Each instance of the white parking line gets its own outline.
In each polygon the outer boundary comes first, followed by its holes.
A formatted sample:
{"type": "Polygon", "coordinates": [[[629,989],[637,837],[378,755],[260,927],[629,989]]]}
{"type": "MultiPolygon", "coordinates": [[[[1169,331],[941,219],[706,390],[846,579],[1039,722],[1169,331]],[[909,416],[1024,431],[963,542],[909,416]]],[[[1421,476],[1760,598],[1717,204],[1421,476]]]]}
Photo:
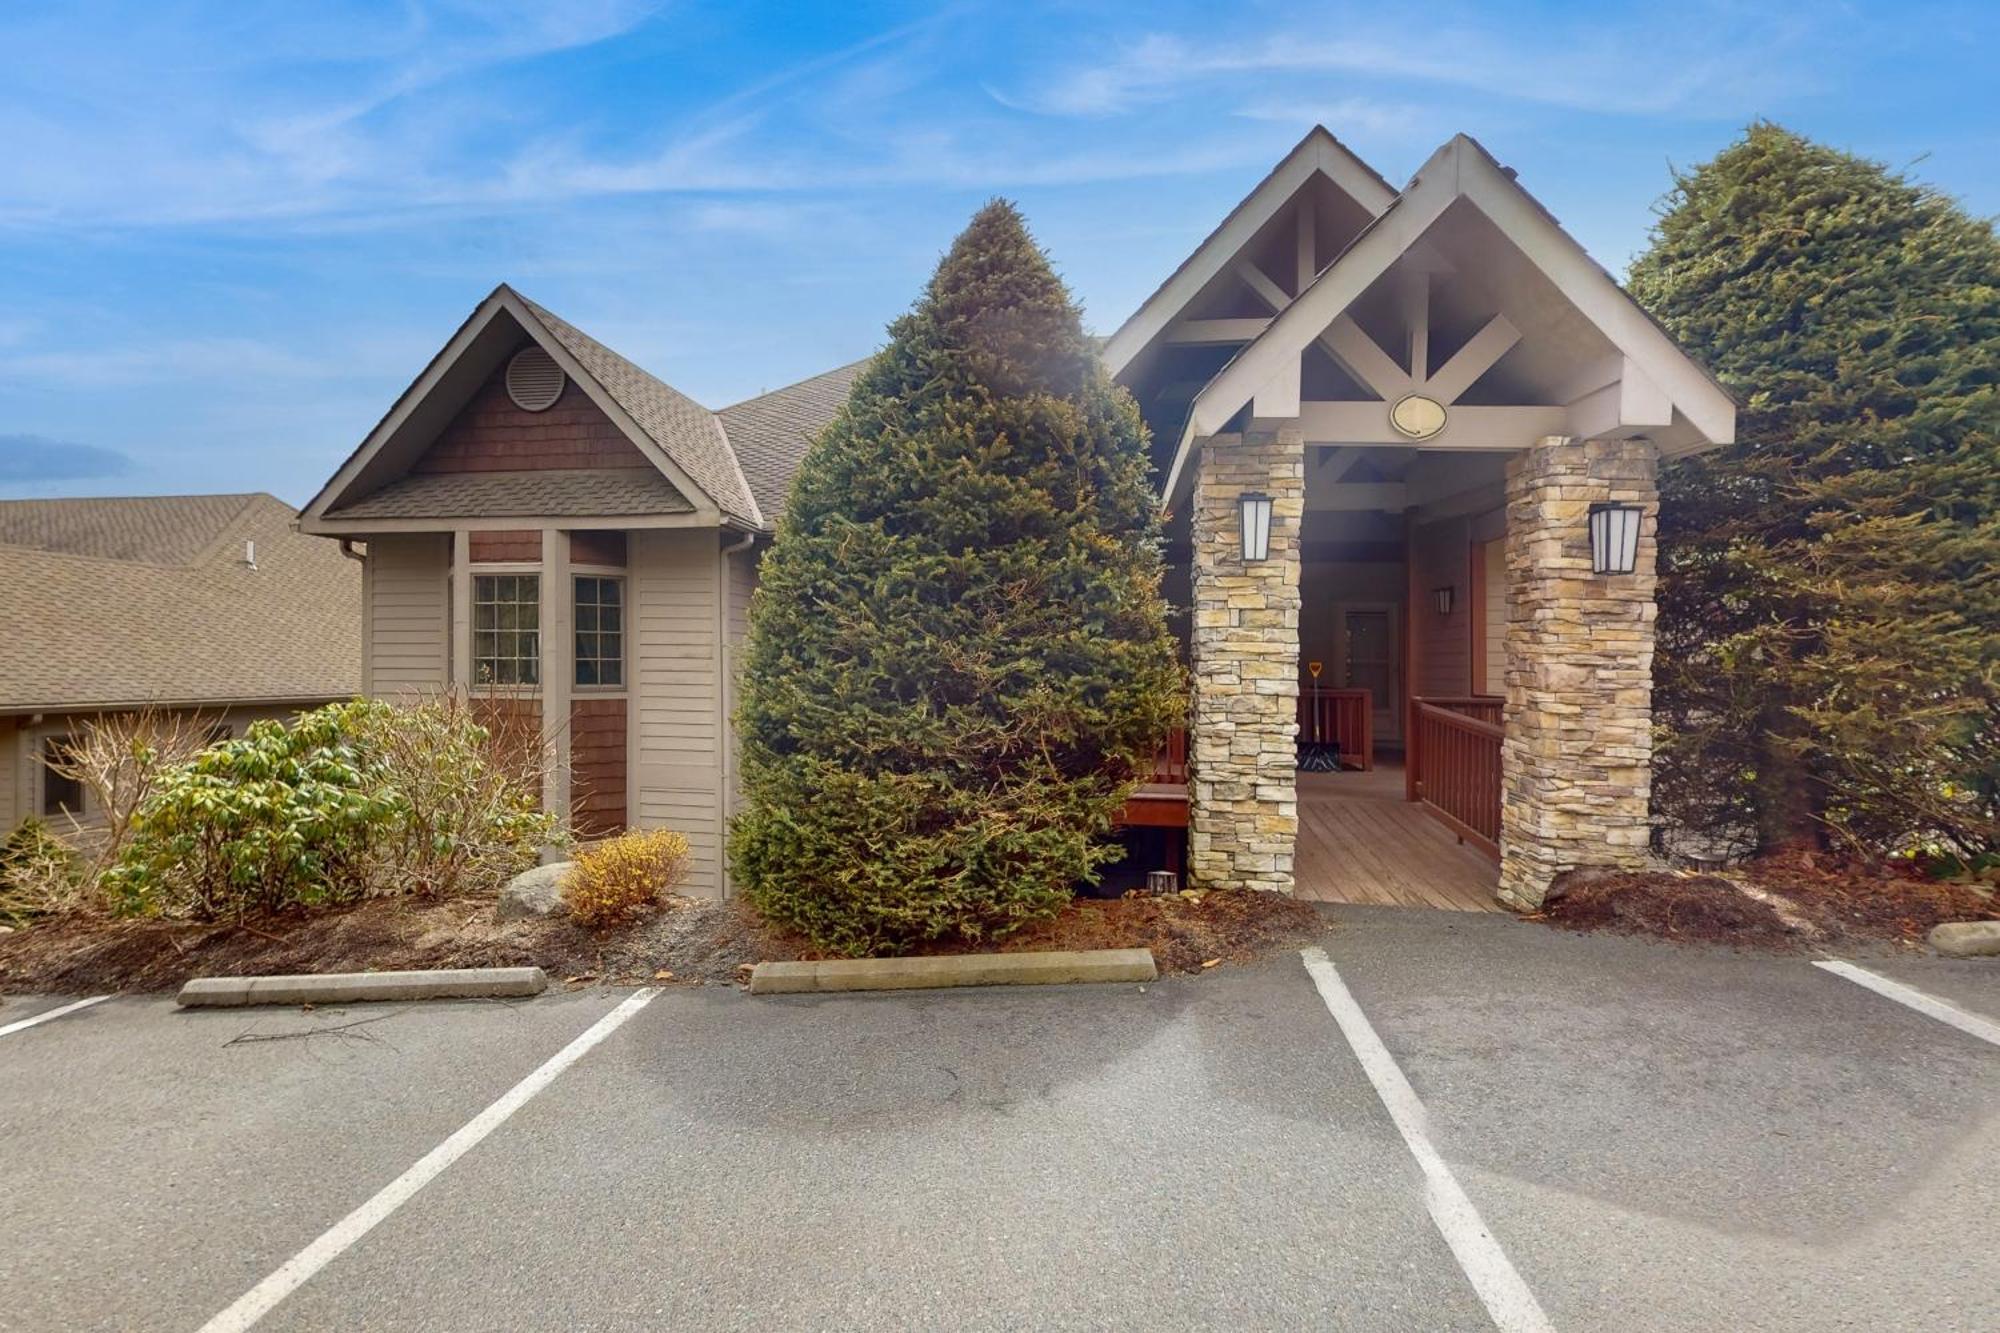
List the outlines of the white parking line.
{"type": "Polygon", "coordinates": [[[564,1071],[649,1003],[660,991],[648,987],[633,994],[398,1177],[204,1325],[200,1333],[236,1333],[250,1328],[275,1306],[361,1238],[497,1128],[564,1071]]]}
{"type": "Polygon", "coordinates": [[[73,1002],[0,1027],[0,1038],[111,999],[111,995],[98,995],[73,1002]]]}
{"type": "Polygon", "coordinates": [[[1426,1178],[1426,1205],[1434,1222],[1494,1322],[1505,1333],[1552,1333],[1553,1325],[1427,1136],[1427,1111],[1321,947],[1303,948],[1301,956],[1322,998],[1426,1178]]]}
{"type": "Polygon", "coordinates": [[[1925,1015],[2000,1047],[2000,1024],[1970,1012],[1948,1001],[1845,961],[1837,960],[1816,960],[1814,965],[1925,1015]]]}

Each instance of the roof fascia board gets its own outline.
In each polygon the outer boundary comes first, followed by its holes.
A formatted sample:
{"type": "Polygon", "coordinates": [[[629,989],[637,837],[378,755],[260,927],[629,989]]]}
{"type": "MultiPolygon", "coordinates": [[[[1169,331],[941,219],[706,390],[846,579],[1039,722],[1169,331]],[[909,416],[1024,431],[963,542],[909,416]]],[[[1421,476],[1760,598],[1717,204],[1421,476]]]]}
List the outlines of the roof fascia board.
{"type": "Polygon", "coordinates": [[[511,288],[503,286],[498,293],[503,306],[606,414],[641,452],[695,505],[695,513],[713,525],[720,522],[723,514],[714,498],[682,470],[575,357],[511,288]]]}
{"type": "Polygon", "coordinates": [[[539,528],[557,528],[569,530],[696,528],[737,527],[741,525],[725,519],[716,511],[647,515],[490,515],[471,517],[341,519],[338,515],[300,521],[299,531],[316,536],[365,536],[370,534],[475,531],[539,528]]]}
{"type": "Polygon", "coordinates": [[[1160,335],[1196,295],[1233,262],[1250,240],[1316,174],[1322,174],[1377,217],[1394,201],[1396,193],[1322,127],[1315,127],[1231,213],[1174,274],[1112,335],[1101,355],[1108,372],[1115,378],[1160,335]]]}
{"type": "Polygon", "coordinates": [[[353,483],[370,461],[395,437],[419,405],[433,393],[446,373],[456,364],[503,307],[503,288],[487,296],[392,406],[390,410],[300,512],[301,521],[320,517],[353,483]]]}

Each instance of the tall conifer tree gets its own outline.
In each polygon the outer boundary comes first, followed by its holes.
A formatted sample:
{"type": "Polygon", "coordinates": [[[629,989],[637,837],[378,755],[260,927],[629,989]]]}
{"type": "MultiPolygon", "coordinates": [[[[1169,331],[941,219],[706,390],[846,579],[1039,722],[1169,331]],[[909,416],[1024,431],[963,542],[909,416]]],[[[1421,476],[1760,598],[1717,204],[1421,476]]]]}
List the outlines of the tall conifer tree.
{"type": "Polygon", "coordinates": [[[1740,396],[1739,444],[1670,469],[1663,478],[1661,623],[1655,709],[1663,732],[1655,802],[1667,820],[1752,841],[1766,851],[1803,838],[1884,853],[1927,843],[1963,860],[1993,852],[2000,804],[2000,556],[2000,245],[1991,226],[1932,189],[1769,124],[1759,124],[1713,161],[1678,177],[1648,251],[1632,269],[1632,292],[1740,396]]]}
{"type": "Polygon", "coordinates": [[[1160,595],[1159,531],[1141,420],[1130,398],[1107,379],[1068,295],[1012,205],[995,200],[976,215],[802,463],[753,606],[740,713],[746,807],[731,835],[732,865],[750,897],[768,916],[841,953],[895,952],[928,940],[991,938],[1056,911],[1105,858],[1111,820],[1181,706],[1181,678],[1160,595]]]}

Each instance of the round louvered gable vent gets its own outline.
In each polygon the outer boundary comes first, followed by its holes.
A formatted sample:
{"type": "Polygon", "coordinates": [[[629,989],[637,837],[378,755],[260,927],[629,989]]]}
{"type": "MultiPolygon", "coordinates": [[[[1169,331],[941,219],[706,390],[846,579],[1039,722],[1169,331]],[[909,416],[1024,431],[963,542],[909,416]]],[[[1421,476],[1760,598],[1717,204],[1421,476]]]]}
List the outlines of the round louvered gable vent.
{"type": "Polygon", "coordinates": [[[531,346],[518,351],[508,363],[506,374],[506,388],[513,402],[525,411],[538,412],[552,406],[562,394],[565,384],[565,374],[550,354],[539,346],[531,346]]]}

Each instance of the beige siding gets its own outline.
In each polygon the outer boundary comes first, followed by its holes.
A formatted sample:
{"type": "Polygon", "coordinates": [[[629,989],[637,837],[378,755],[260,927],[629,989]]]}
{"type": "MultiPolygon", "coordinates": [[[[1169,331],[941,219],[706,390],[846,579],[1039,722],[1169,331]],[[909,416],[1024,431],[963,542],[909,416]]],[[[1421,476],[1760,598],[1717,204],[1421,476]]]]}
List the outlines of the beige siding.
{"type": "Polygon", "coordinates": [[[396,534],[377,536],[368,541],[364,627],[365,661],[364,691],[372,697],[440,689],[448,682],[450,629],[449,580],[450,537],[442,534],[396,534]]]}
{"type": "Polygon", "coordinates": [[[1484,566],[1485,585],[1483,598],[1485,653],[1485,680],[1479,687],[1481,693],[1496,695],[1503,694],[1506,668],[1507,575],[1505,563],[1505,543],[1503,539],[1485,543],[1484,566]]]}
{"type": "Polygon", "coordinates": [[[0,717],[0,835],[9,831],[30,812],[23,808],[21,790],[23,784],[21,776],[22,761],[19,743],[20,728],[17,719],[10,717],[0,717]]]}
{"type": "Polygon", "coordinates": [[[738,686],[743,662],[742,650],[747,637],[750,603],[756,589],[763,547],[730,556],[728,572],[727,641],[725,645],[725,722],[728,740],[726,813],[732,817],[739,807],[741,794],[739,754],[734,721],[739,698],[738,686]]]}
{"type": "Polygon", "coordinates": [[[721,632],[724,588],[717,537],[713,530],[651,530],[631,533],[629,579],[633,618],[631,699],[635,711],[635,764],[630,787],[633,822],[641,827],[671,826],[688,836],[694,858],[686,891],[711,896],[722,893],[723,773],[721,632]]]}

